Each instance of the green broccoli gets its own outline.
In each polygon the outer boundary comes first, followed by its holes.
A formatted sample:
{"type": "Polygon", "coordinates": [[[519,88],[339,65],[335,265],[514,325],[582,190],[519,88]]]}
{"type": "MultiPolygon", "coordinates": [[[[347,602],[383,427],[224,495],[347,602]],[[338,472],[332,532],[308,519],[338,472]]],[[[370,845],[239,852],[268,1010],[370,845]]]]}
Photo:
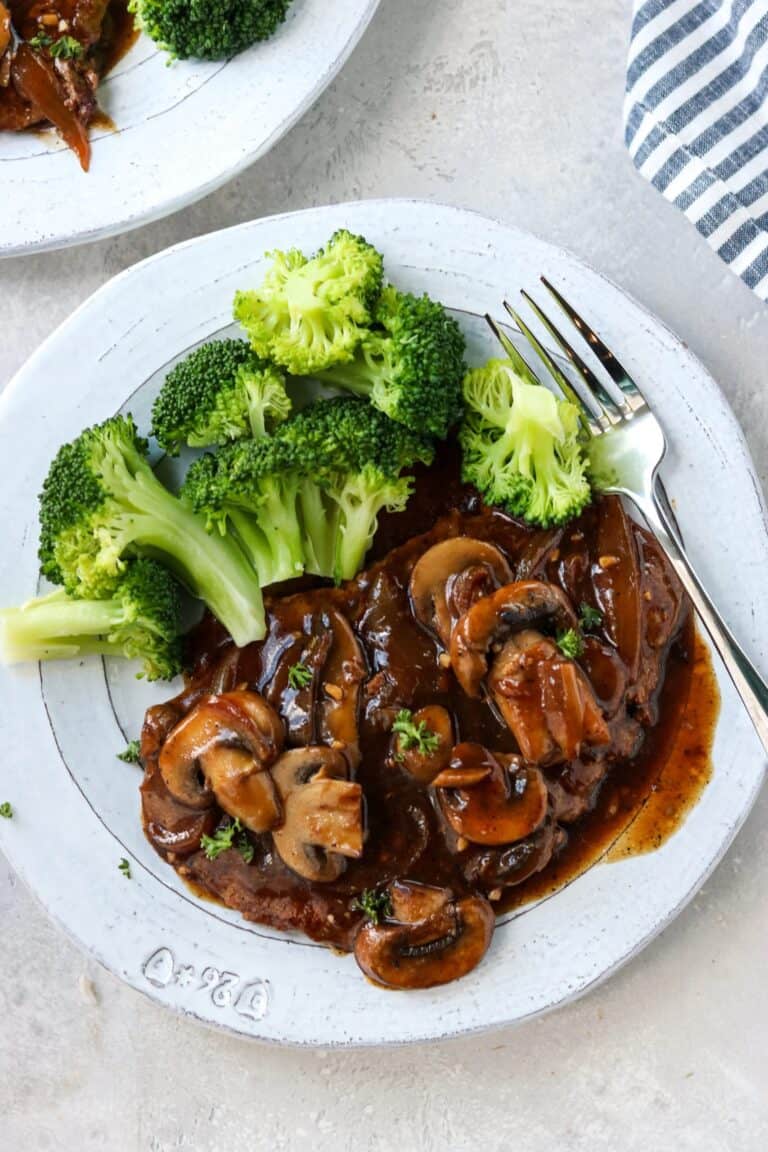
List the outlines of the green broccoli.
{"type": "Polygon", "coordinates": [[[412,478],[400,474],[418,462],[430,464],[435,453],[431,439],[394,422],[365,400],[347,396],[317,402],[297,413],[281,426],[277,437],[295,447],[305,478],[299,492],[299,504],[307,537],[308,569],[344,581],[359,572],[376,530],[379,513],[384,509],[395,512],[403,510],[412,492],[412,478]]]}
{"type": "Polygon", "coordinates": [[[121,656],[143,661],[143,673],[149,680],[171,679],[182,670],[181,624],[182,600],[179,586],[167,570],[152,560],[140,559],[129,564],[109,599],[77,599],[61,588],[48,595],[30,601],[20,607],[0,612],[0,658],[3,663],[71,658],[89,654],[121,656]]]}
{"type": "Polygon", "coordinates": [[[432,442],[394,423],[362,399],[343,397],[316,402],[290,418],[267,441],[240,441],[198,461],[190,468],[182,490],[183,498],[207,520],[210,529],[234,530],[264,585],[296,575],[304,570],[339,581],[357,574],[376,530],[378,513],[384,508],[402,510],[411,492],[412,480],[399,474],[418,461],[430,462],[433,454],[432,442]]]}
{"type": "Polygon", "coordinates": [[[129,10],[135,14],[137,25],[174,58],[215,60],[229,58],[243,51],[255,43],[271,36],[285,19],[290,0],[130,0],[129,10]]]}
{"type": "Polygon", "coordinates": [[[170,371],[154,403],[152,411],[152,431],[159,444],[171,455],[176,455],[182,445],[205,447],[222,444],[245,437],[263,437],[289,415],[291,407],[282,373],[256,356],[246,341],[230,339],[212,342],[196,349],[170,371]]]}
{"type": "Polygon", "coordinates": [[[340,229],[314,258],[308,259],[298,250],[270,253],[273,263],[259,289],[239,292],[235,296],[234,317],[244,327],[255,353],[280,365],[293,375],[311,375],[332,365],[352,358],[365,333],[382,286],[383,262],[381,255],[362,238],[340,229]]]}
{"type": "Polygon", "coordinates": [[[412,430],[443,438],[462,415],[462,381],[466,368],[464,361],[465,341],[459,326],[440,304],[425,296],[419,298],[387,286],[383,291],[376,309],[374,325],[364,338],[353,360],[335,364],[316,375],[321,381],[369,398],[375,407],[412,430]]]}
{"type": "Polygon", "coordinates": [[[262,587],[301,575],[305,567],[304,537],[298,509],[298,490],[302,481],[294,450],[276,437],[263,440],[240,441],[224,447],[217,454],[206,454],[190,466],[181,490],[182,497],[195,511],[205,517],[208,529],[225,535],[233,528],[243,550],[257,574],[262,587]]]}
{"type": "Polygon", "coordinates": [[[235,540],[210,536],[203,521],[191,509],[165,489],[154,474],[147,458],[147,443],[138,434],[131,416],[117,416],[86,430],[73,441],[62,446],[50,467],[40,498],[40,557],[42,574],[84,599],[106,599],[114,593],[131,558],[145,555],[163,561],[196,597],[204,601],[240,646],[265,636],[265,619],[259,580],[235,540]]]}
{"type": "Polygon", "coordinates": [[[477,488],[487,503],[501,506],[507,511],[544,527],[562,523],[579,513],[590,500],[590,490],[581,443],[578,412],[571,402],[557,400],[548,389],[523,379],[509,360],[491,360],[483,367],[470,371],[465,378],[463,388],[466,412],[460,431],[463,479],[477,488]]]}

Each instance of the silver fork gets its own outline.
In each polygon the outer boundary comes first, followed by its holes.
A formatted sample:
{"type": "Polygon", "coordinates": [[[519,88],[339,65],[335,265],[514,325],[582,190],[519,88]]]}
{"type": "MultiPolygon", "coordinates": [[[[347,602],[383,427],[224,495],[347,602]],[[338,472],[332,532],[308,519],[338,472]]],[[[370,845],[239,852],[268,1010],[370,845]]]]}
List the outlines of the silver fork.
{"type": "MultiPolygon", "coordinates": [[[[545,277],[541,281],[596,356],[617,390],[612,394],[527,292],[521,294],[581,378],[579,391],[523,319],[506,300],[503,305],[564,394],[578,408],[585,434],[589,437],[589,452],[594,486],[602,492],[619,494],[631,500],[661,544],[697,611],[738,692],[767,753],[768,749],[768,685],[740,646],[710,598],[685,551],[658,470],[667,448],[664,432],[638,386],[603,341],[545,277]]],[[[532,382],[541,383],[505,332],[489,316],[485,317],[518,371],[532,382]]]]}

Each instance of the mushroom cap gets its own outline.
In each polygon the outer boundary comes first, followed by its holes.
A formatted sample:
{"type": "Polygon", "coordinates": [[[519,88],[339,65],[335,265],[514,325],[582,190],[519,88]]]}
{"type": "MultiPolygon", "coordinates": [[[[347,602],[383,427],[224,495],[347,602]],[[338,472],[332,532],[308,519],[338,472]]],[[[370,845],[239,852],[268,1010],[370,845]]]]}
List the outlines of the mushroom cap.
{"type": "Polygon", "coordinates": [[[489,902],[481,895],[471,895],[456,899],[452,891],[408,881],[395,881],[389,888],[392,905],[392,916],[377,924],[369,922],[361,926],[355,941],[355,956],[360,969],[375,983],[392,989],[423,989],[448,983],[465,975],[479,963],[489,946],[495,923],[494,912],[489,902]]]}
{"type": "Polygon", "coordinates": [[[469,537],[454,537],[436,544],[421,556],[412,570],[409,586],[409,593],[412,611],[421,624],[438,636],[444,648],[448,648],[455,623],[479,597],[486,596],[499,586],[511,580],[512,574],[509,564],[499,549],[490,543],[469,537]]]}
{"type": "Polygon", "coordinates": [[[197,809],[209,808],[214,802],[214,792],[204,775],[203,757],[217,745],[228,745],[245,749],[251,753],[252,772],[260,772],[274,761],[282,747],[284,732],[280,718],[266,701],[256,693],[242,690],[204,698],[171,730],[159,754],[159,767],[168,790],[180,802],[197,809]]]}
{"type": "Polygon", "coordinates": [[[224,744],[215,744],[200,757],[205,777],[214,793],[216,800],[222,809],[232,817],[237,819],[252,832],[260,834],[268,831],[280,823],[282,812],[279,797],[270,773],[254,766],[253,754],[244,749],[224,744]]]}
{"type": "Polygon", "coordinates": [[[508,845],[476,848],[466,856],[463,865],[465,879],[474,888],[480,888],[488,892],[500,888],[515,887],[547,865],[567,837],[565,831],[558,825],[550,808],[542,825],[530,836],[508,845]]]}
{"type": "Polygon", "coordinates": [[[451,662],[455,674],[464,691],[471,697],[479,696],[482,683],[488,672],[488,654],[493,644],[501,642],[511,633],[537,625],[547,624],[554,628],[565,630],[578,627],[577,617],[565,594],[556,585],[534,580],[526,580],[508,584],[475,603],[461,618],[453,629],[450,648],[451,662]]]}
{"type": "Polygon", "coordinates": [[[509,638],[495,660],[488,678],[488,688],[499,711],[515,737],[524,759],[532,764],[549,764],[578,758],[583,743],[594,746],[610,742],[610,733],[590,684],[581,668],[563,655],[552,641],[531,630],[524,630],[509,638]]]}
{"type": "Polygon", "coordinates": [[[498,845],[513,843],[532,835],[545,819],[548,806],[548,791],[542,774],[538,769],[523,764],[519,757],[495,755],[479,744],[461,743],[454,750],[450,768],[457,776],[467,771],[467,782],[462,786],[438,787],[438,797],[442,812],[456,834],[475,844],[498,845]],[[471,773],[485,772],[477,782],[473,782],[471,773]]]}
{"type": "Polygon", "coordinates": [[[293,871],[308,880],[324,884],[337,879],[346,866],[345,857],[358,858],[362,855],[364,834],[362,795],[361,785],[348,780],[349,764],[342,754],[324,746],[311,746],[285,751],[271,771],[283,809],[283,824],[273,831],[274,846],[284,863],[293,871]]]}
{"type": "Polygon", "coordinates": [[[453,724],[450,714],[444,707],[437,705],[428,705],[414,713],[412,719],[417,726],[423,723],[430,732],[437,736],[439,742],[433,752],[422,752],[416,747],[402,748],[400,736],[395,735],[394,744],[394,758],[398,765],[407,771],[422,784],[429,785],[448,763],[453,745],[453,724]]]}

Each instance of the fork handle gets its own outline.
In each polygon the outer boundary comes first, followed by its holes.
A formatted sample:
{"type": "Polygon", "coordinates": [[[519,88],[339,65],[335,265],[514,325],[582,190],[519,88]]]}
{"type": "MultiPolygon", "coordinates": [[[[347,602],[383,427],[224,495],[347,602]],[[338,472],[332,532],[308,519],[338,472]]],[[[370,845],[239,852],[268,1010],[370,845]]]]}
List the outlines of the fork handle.
{"type": "Polygon", "coordinates": [[[706,629],[747,711],[764,748],[768,754],[768,685],[735,638],[710,598],[683,548],[679,545],[663,507],[654,494],[653,500],[634,500],[668,557],[706,629]]]}

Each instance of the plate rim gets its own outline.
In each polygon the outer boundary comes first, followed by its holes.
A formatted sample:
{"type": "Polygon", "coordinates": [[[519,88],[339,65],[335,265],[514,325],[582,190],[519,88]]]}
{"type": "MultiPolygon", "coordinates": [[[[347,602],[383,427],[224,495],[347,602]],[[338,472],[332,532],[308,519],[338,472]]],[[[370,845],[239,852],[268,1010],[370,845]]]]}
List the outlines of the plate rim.
{"type": "MultiPolygon", "coordinates": [[[[727,399],[708,370],[667,325],[609,278],[562,246],[549,243],[529,232],[479,212],[415,198],[381,198],[314,207],[244,222],[203,236],[187,239],[148,257],[110,279],[87,298],[38,348],[14,376],[0,398],[0,421],[6,418],[8,405],[14,400],[26,374],[34,370],[38,358],[81,313],[91,308],[119,282],[141,275],[147,265],[175,256],[179,251],[211,241],[215,243],[221,236],[303,216],[326,212],[339,213],[353,212],[361,207],[387,209],[402,207],[474,217],[476,221],[536,242],[606,283],[612,291],[627,299],[656,328],[662,330],[675,347],[684,347],[686,357],[696,365],[701,382],[718,401],[722,415],[741,448],[746,472],[754,488],[763,527],[763,551],[768,541],[768,519],[765,502],[744,435],[727,399]]],[[[620,958],[587,984],[545,1006],[511,1019],[500,1018],[467,1026],[454,1024],[448,1031],[423,1031],[405,1038],[354,1039],[335,1043],[294,1037],[255,1035],[209,1016],[203,1016],[177,1003],[161,999],[106,959],[95,945],[89,945],[55,912],[27,878],[25,869],[16,863],[7,843],[8,837],[0,832],[7,858],[41,905],[83,952],[95,959],[110,972],[150,999],[209,1026],[266,1043],[305,1048],[398,1046],[476,1034],[518,1024],[568,1003],[605,981],[639,952],[674,920],[722,859],[752,808],[765,776],[764,763],[762,776],[757,777],[750,794],[745,797],[739,817],[720,840],[717,853],[672,908],[620,958]]]]}

